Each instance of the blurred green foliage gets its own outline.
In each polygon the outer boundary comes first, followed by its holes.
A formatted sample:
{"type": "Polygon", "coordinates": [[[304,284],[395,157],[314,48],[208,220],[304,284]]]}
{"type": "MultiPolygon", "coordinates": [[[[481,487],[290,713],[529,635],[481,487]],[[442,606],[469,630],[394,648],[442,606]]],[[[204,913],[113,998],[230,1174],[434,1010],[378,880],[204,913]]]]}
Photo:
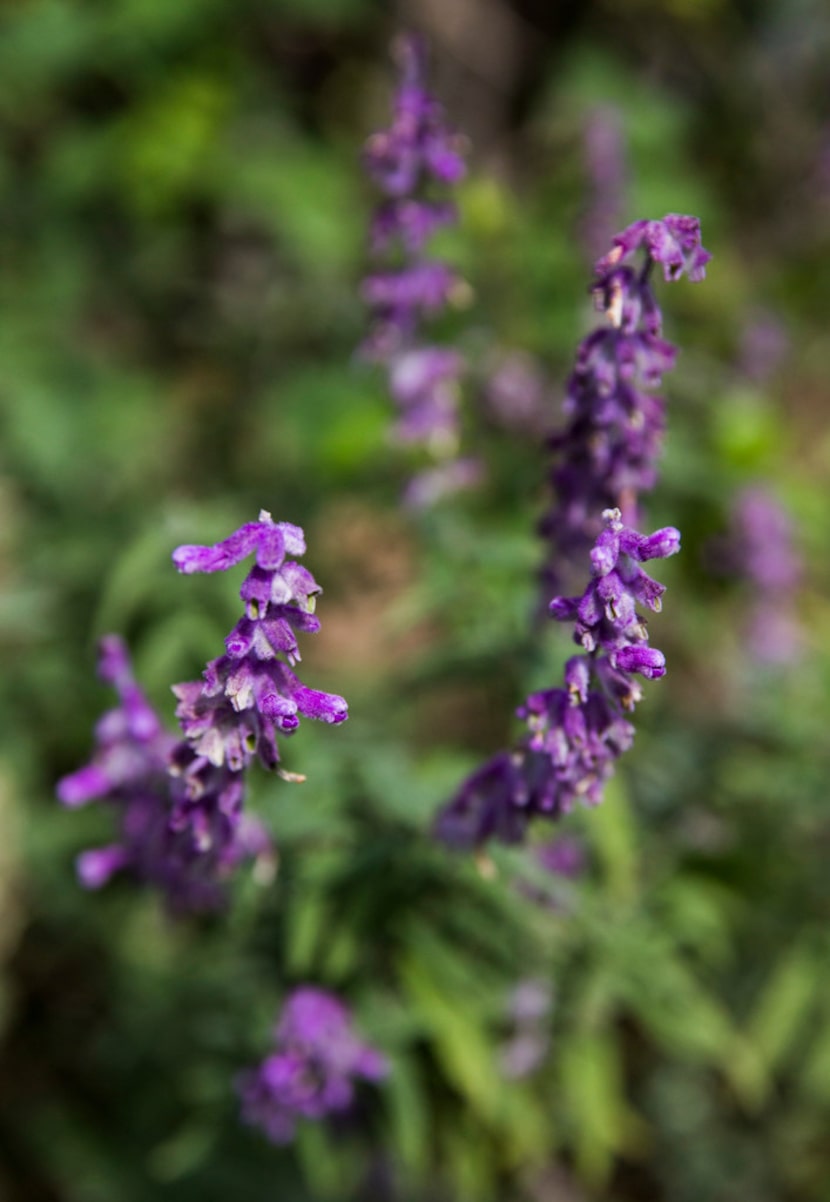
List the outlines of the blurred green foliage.
{"type": "Polygon", "coordinates": [[[354,360],[365,317],[356,298],[371,198],[357,162],[362,138],[387,120],[386,40],[408,13],[361,0],[21,0],[0,12],[0,424],[0,628],[7,664],[0,693],[0,1148],[0,1197],[15,1202],[250,1202],[267,1198],[448,1202],[565,1199],[823,1202],[830,1198],[830,980],[828,934],[830,615],[826,601],[827,309],[830,18],[820,2],[495,4],[516,36],[512,63],[496,78],[485,33],[447,15],[428,30],[453,121],[476,132],[458,227],[442,244],[474,288],[474,302],[441,325],[482,369],[507,347],[539,356],[558,396],[588,314],[589,263],[577,235],[589,198],[581,145],[591,109],[612,104],[619,113],[629,159],[622,222],[675,210],[699,213],[714,260],[705,284],[664,289],[668,334],[683,350],[670,378],[667,453],[648,521],[682,528],[684,554],[667,566],[668,605],[654,624],[671,666],[638,715],[638,738],[600,810],[567,819],[589,848],[590,871],[577,883],[549,877],[522,848],[469,862],[432,844],[431,817],[467,770],[512,737],[512,709],[530,689],[554,682],[569,648],[563,631],[534,635],[529,624],[545,461],[537,439],[493,427],[470,394],[465,448],[486,458],[489,485],[417,519],[399,509],[410,462],[386,441],[389,406],[380,378],[354,360]],[[240,878],[226,917],[176,925],[127,880],[86,896],[73,880],[74,853],[108,837],[109,814],[59,810],[53,781],[87,757],[94,719],[110,701],[93,676],[95,638],[116,629],[131,641],[140,680],[170,718],[169,682],[196,676],[235,618],[237,580],[177,578],[168,555],[179,542],[214,541],[262,508],[306,528],[324,628],[304,654],[309,683],[347,695],[353,716],[341,730],[303,728],[284,753],[303,786],[257,777],[250,802],[274,829],[281,859],[274,883],[240,878]],[[306,979],[341,991],[394,1069],[336,1130],[307,1126],[291,1149],[275,1149],[237,1123],[233,1075],[263,1055],[283,991],[306,979]],[[750,662],[743,639],[749,592],[710,571],[707,549],[724,528],[736,488],[764,478],[796,514],[807,573],[799,603],[805,643],[801,660],[776,673],[750,662]],[[550,1052],[534,1074],[511,1080],[499,1068],[512,988],[526,978],[551,984],[550,1052]],[[741,368],[740,340],[757,310],[772,311],[790,338],[782,365],[761,385],[741,368]]]}

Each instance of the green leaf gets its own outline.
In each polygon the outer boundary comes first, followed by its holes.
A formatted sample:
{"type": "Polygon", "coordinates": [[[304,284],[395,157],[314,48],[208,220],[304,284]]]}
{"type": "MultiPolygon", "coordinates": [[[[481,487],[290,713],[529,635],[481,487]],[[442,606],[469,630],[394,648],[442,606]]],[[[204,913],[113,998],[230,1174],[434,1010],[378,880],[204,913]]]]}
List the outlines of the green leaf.
{"type": "Polygon", "coordinates": [[[781,958],[766,984],[748,1024],[747,1036],[760,1051],[768,1067],[773,1071],[782,1065],[802,1031],[810,1010],[822,992],[820,967],[811,951],[802,945],[797,945],[781,958]]]}
{"type": "Polygon", "coordinates": [[[616,777],[608,784],[602,809],[601,821],[589,824],[587,828],[604,870],[604,882],[611,897],[619,904],[630,903],[638,894],[638,864],[636,824],[629,806],[624,786],[620,777],[616,777]]]}
{"type": "Polygon", "coordinates": [[[428,1097],[415,1059],[404,1055],[400,1055],[395,1058],[393,1069],[384,1084],[383,1091],[389,1117],[391,1139],[396,1148],[400,1163],[407,1172],[419,1177],[427,1172],[429,1161],[430,1118],[428,1097]]]}
{"type": "Polygon", "coordinates": [[[435,1046],[438,1058],[450,1082],[466,1099],[474,1111],[486,1121],[493,1122],[497,1116],[499,1094],[505,1087],[496,1071],[490,1044],[482,1027],[477,1023],[473,1010],[473,999],[466,993],[459,995],[447,990],[446,984],[435,979],[421,961],[414,954],[401,965],[400,976],[403,987],[435,1046]]]}
{"type": "Polygon", "coordinates": [[[610,1030],[601,1034],[572,1033],[563,1044],[559,1054],[563,1096],[568,1124],[572,1127],[577,1164],[581,1175],[591,1184],[598,1186],[606,1180],[611,1169],[613,1154],[625,1148],[627,1125],[621,1083],[619,1051],[614,1037],[610,1030]]]}
{"type": "Polygon", "coordinates": [[[322,896],[313,894],[306,887],[300,901],[286,911],[286,964],[289,974],[301,976],[309,971],[314,961],[315,953],[322,939],[322,933],[328,926],[330,917],[328,908],[322,896]]]}

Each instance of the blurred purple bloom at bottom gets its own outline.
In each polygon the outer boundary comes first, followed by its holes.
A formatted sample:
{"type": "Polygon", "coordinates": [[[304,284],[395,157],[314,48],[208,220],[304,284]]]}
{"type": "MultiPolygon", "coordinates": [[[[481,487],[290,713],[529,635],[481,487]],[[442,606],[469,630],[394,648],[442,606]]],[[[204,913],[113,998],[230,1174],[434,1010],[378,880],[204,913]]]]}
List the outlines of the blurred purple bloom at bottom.
{"type": "Polygon", "coordinates": [[[286,1000],[275,1029],[275,1051],[259,1065],[240,1074],[237,1080],[243,1122],[260,1127],[273,1143],[287,1143],[293,1139],[299,1119],[318,1120],[350,1108],[354,1100],[356,1081],[378,1081],[386,1075],[389,1066],[381,1053],[360,1041],[354,1031],[351,1016],[346,1006],[330,993],[306,985],[297,989],[286,1000]]]}

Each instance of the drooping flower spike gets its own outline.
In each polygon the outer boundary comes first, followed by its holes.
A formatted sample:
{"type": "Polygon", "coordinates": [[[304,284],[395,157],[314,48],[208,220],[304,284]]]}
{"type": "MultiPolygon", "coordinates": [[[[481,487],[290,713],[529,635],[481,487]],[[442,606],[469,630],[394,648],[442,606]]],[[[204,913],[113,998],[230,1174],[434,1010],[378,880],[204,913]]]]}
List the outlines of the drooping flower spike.
{"type": "Polygon", "coordinates": [[[643,696],[637,676],[654,679],[666,673],[663,652],[649,646],[647,624],[637,609],[640,605],[658,613],[664,588],[643,571],[641,563],[677,553],[681,541],[675,528],[667,528],[645,537],[622,523],[619,509],[604,513],[605,528],[591,552],[592,577],[581,597],[555,598],[551,605],[552,617],[573,623],[574,639],[582,651],[566,663],[563,686],[531,694],[517,712],[526,724],[526,734],[512,750],[499,752],[470,777],[439,815],[436,828],[440,838],[454,846],[471,847],[493,838],[507,843],[520,842],[531,818],[557,819],[578,804],[597,805],[619,756],[631,745],[635,731],[627,716],[643,696]]]}
{"type": "Polygon", "coordinates": [[[172,910],[204,910],[222,904],[223,882],[242,859],[268,857],[271,843],[260,823],[244,814],[245,774],[255,756],[270,770],[279,767],[276,733],[291,734],[302,716],[337,724],[348,716],[344,698],[307,688],[292,669],[301,658],[295,634],[316,632],[320,624],[312,612],[319,587],[309,572],[287,555],[302,555],[306,549],[302,530],[287,523],[275,523],[264,510],[256,523],[248,523],[215,546],[183,546],[174,551],[173,560],[182,573],[223,571],[254,554],[255,562],[239,591],[246,610],[226,639],[226,654],[207,664],[202,680],[174,685],[181,736],[167,732],[134,680],[125,646],[112,635],[101,643],[100,674],[118,690],[120,704],[99,722],[92,763],[58,782],[58,797],[66,805],[78,805],[97,798],[113,803],[119,811],[120,841],[108,848],[82,854],[78,872],[86,887],[100,887],[116,870],[125,869],[162,889],[172,910]]]}

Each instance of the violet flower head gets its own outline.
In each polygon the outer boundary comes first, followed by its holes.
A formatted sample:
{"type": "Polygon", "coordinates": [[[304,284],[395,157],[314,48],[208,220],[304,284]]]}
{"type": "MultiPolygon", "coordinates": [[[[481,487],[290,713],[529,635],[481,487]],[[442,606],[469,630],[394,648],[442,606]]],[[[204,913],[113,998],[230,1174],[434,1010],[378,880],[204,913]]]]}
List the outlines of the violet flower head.
{"type": "Polygon", "coordinates": [[[293,1140],[298,1120],[318,1120],[349,1110],[355,1098],[356,1083],[362,1080],[374,1082],[383,1078],[388,1072],[387,1062],[379,1051],[357,1038],[348,1008],[334,995],[314,987],[305,986],[295,990],[286,1001],[274,1031],[275,1049],[261,1064],[240,1074],[237,1083],[244,1122],[261,1128],[273,1143],[286,1143],[293,1140]]]}
{"type": "Polygon", "coordinates": [[[291,734],[302,716],[339,724],[348,714],[342,697],[307,688],[292,669],[301,658],[295,633],[316,631],[320,624],[312,612],[319,587],[309,572],[288,555],[303,555],[305,546],[302,530],[287,523],[274,523],[266,512],[214,546],[183,546],[174,551],[173,560],[182,573],[224,571],[253,554],[256,560],[240,590],[246,611],[225,640],[226,654],[208,663],[201,680],[173,686],[181,732],[178,738],[165,730],[133,678],[125,646],[113,635],[101,642],[100,673],[119,693],[120,705],[101,719],[96,730],[97,747],[90,764],[58,782],[58,799],[71,807],[97,798],[117,805],[122,839],[111,847],[85,853],[78,862],[82,884],[96,889],[121,868],[162,889],[173,911],[214,909],[224,901],[223,883],[240,861],[252,857],[264,865],[271,855],[270,840],[260,822],[244,814],[245,772],[256,757],[269,769],[279,768],[276,733],[291,734]]]}
{"type": "Polygon", "coordinates": [[[371,327],[362,353],[387,367],[390,392],[399,412],[393,433],[400,442],[425,447],[439,457],[453,454],[457,442],[459,379],[464,367],[461,356],[449,349],[431,345],[422,339],[423,320],[439,315],[448,305],[464,298],[469,290],[447,263],[427,257],[427,245],[435,232],[458,221],[455,207],[442,192],[463,178],[466,170],[462,154],[462,140],[447,127],[442,108],[426,87],[426,50],[420,38],[405,35],[394,44],[393,55],[399,72],[390,127],[369,137],[364,152],[365,171],[384,196],[372,219],[369,240],[370,255],[378,267],[363,280],[362,295],[371,315],[371,327]]]}
{"type": "Polygon", "coordinates": [[[747,633],[748,644],[755,659],[766,664],[785,664],[798,654],[802,637],[794,608],[794,599],[801,579],[802,565],[794,545],[793,525],[790,516],[778,500],[761,485],[755,485],[742,490],[735,499],[732,511],[732,529],[726,545],[726,556],[734,572],[745,581],[750,590],[750,599],[747,633]]]}
{"type": "Polygon", "coordinates": [[[604,512],[605,528],[591,552],[592,578],[581,597],[556,597],[549,608],[556,620],[573,622],[574,640],[582,650],[565,665],[563,685],[530,695],[516,713],[525,721],[526,734],[512,750],[500,752],[472,775],[437,817],[437,837],[456,847],[472,847],[491,838],[510,843],[520,842],[531,818],[558,819],[576,804],[597,805],[620,755],[632,745],[635,729],[627,717],[643,697],[638,677],[654,679],[665,674],[664,654],[649,645],[647,626],[637,607],[659,612],[664,587],[644,572],[641,563],[677,553],[681,539],[675,528],[665,528],[645,537],[622,523],[619,509],[604,512]]]}
{"type": "Polygon", "coordinates": [[[541,576],[546,601],[563,587],[569,571],[581,562],[597,533],[597,514],[609,508],[619,508],[626,523],[638,524],[640,495],[655,486],[664,425],[664,404],[655,393],[665,372],[673,367],[677,350],[661,338],[662,316],[649,280],[655,264],[661,266],[665,280],[675,280],[686,274],[693,282],[703,278],[710,255],[701,245],[699,222],[693,217],[671,214],[661,221],[638,221],[613,238],[612,250],[596,264],[595,303],[607,321],[583,340],[568,384],[564,406],[566,425],[549,442],[555,457],[550,477],[555,500],[538,527],[548,549],[541,576]],[[629,260],[638,253],[644,257],[638,270],[629,260]]]}

